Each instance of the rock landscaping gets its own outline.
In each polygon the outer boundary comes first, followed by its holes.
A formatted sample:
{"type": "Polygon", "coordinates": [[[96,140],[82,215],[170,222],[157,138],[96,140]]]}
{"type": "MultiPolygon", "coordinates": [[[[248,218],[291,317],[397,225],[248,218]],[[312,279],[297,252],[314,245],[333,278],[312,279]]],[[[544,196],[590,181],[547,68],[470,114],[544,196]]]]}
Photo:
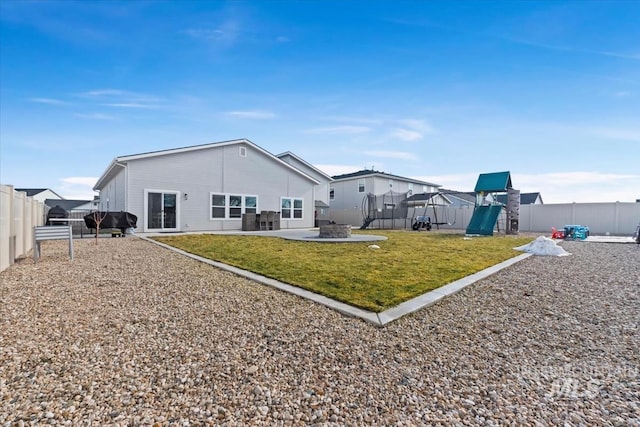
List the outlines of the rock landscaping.
{"type": "Polygon", "coordinates": [[[63,241],[43,241],[43,256],[36,265],[31,258],[23,259],[0,274],[0,425],[147,425],[152,426],[231,425],[353,425],[567,425],[640,425],[640,251],[636,245],[563,241],[562,246],[573,255],[562,257],[533,256],[467,288],[433,306],[379,328],[302,299],[219,270],[134,237],[122,239],[76,239],[74,261],[70,261],[63,241]]]}

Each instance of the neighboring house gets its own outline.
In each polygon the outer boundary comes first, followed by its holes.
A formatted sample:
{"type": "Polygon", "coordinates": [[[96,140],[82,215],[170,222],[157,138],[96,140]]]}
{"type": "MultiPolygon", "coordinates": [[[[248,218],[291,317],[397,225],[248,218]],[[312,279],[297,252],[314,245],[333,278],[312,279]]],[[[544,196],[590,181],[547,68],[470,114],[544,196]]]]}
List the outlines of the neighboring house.
{"type": "Polygon", "coordinates": [[[467,207],[474,208],[476,201],[476,194],[473,192],[464,192],[452,190],[441,189],[440,192],[445,195],[451,202],[451,207],[467,207]]]}
{"type": "Polygon", "coordinates": [[[68,212],[81,211],[87,211],[96,210],[98,207],[98,202],[95,200],[74,200],[64,199],[62,200],[58,199],[45,199],[44,204],[51,208],[58,206],[68,212]]]}
{"type": "Polygon", "coordinates": [[[28,188],[16,188],[15,191],[26,192],[28,197],[33,197],[33,199],[43,203],[48,199],[52,199],[63,200],[64,198],[56,193],[52,190],[47,188],[32,189],[28,188]]]}
{"type": "Polygon", "coordinates": [[[324,223],[329,222],[330,218],[329,204],[330,190],[330,184],[333,180],[331,176],[323,172],[291,152],[287,151],[276,156],[281,160],[300,170],[318,181],[320,183],[316,186],[314,205],[314,226],[324,223]]]}
{"type": "Polygon", "coordinates": [[[436,210],[436,206],[441,212],[444,207],[451,206],[452,203],[446,194],[439,192],[431,192],[427,193],[421,193],[415,194],[407,198],[407,208],[408,206],[407,216],[414,219],[420,216],[426,216],[430,218],[430,220],[435,222],[438,217],[436,210]]]}
{"type": "MultiPolygon", "coordinates": [[[[535,191],[534,193],[520,193],[520,205],[539,204],[544,204],[540,193],[535,191]]],[[[503,204],[507,203],[507,194],[497,194],[496,197],[497,201],[503,204]]]]}
{"type": "Polygon", "coordinates": [[[331,217],[335,222],[354,225],[361,225],[363,220],[362,207],[364,199],[368,193],[378,196],[389,192],[400,193],[405,193],[409,196],[419,193],[430,193],[437,192],[440,185],[378,171],[365,169],[357,172],[335,176],[331,184],[330,195],[331,217]]]}
{"type": "MultiPolygon", "coordinates": [[[[197,231],[240,230],[242,226],[242,215],[271,211],[278,212],[281,228],[293,228],[312,227],[314,223],[314,201],[318,199],[318,187],[323,184],[313,177],[270,153],[246,139],[233,140],[117,157],[111,162],[94,187],[100,194],[100,211],[126,211],[138,216],[137,230],[142,231],[197,231]]],[[[293,162],[294,156],[284,156],[293,162]]]]}
{"type": "Polygon", "coordinates": [[[446,194],[438,192],[428,192],[426,193],[418,193],[411,196],[407,198],[407,204],[409,208],[423,208],[429,206],[448,206],[452,204],[452,202],[446,194]]]}

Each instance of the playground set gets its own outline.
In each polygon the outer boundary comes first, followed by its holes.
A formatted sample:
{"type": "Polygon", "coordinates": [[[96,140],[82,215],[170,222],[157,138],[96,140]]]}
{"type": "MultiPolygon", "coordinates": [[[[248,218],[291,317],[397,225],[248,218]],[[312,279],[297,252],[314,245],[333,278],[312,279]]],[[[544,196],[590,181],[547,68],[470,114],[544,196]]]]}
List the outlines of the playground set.
{"type": "Polygon", "coordinates": [[[409,193],[399,193],[390,191],[381,195],[368,194],[363,198],[362,205],[362,211],[363,223],[360,229],[364,230],[371,225],[374,221],[378,221],[378,228],[385,228],[385,224],[390,224],[390,228],[396,228],[396,225],[402,221],[402,227],[407,228],[408,223],[414,231],[419,231],[423,230],[430,231],[434,225],[438,230],[440,225],[451,225],[455,224],[455,216],[452,222],[449,219],[447,211],[438,218],[436,199],[440,197],[445,197],[446,193],[437,192],[420,195],[427,197],[420,206],[420,211],[417,210],[415,202],[409,193]]]}
{"type": "Polygon", "coordinates": [[[488,173],[480,174],[474,190],[476,194],[476,202],[473,215],[466,230],[466,235],[481,235],[492,236],[498,222],[499,215],[506,209],[506,234],[518,234],[520,199],[520,190],[513,189],[509,170],[504,172],[488,173]],[[507,193],[507,203],[505,205],[497,201],[496,193],[507,193]]]}
{"type": "MultiPolygon", "coordinates": [[[[506,223],[505,230],[507,234],[517,234],[519,217],[520,201],[520,191],[512,188],[510,172],[501,172],[480,174],[474,190],[476,197],[473,215],[466,230],[466,235],[493,235],[494,229],[499,226],[498,221],[504,208],[506,212],[506,223]],[[507,193],[507,205],[498,201],[497,193],[507,193]]],[[[378,221],[379,228],[384,228],[384,224],[390,224],[391,228],[395,228],[396,222],[404,221],[403,225],[407,228],[407,220],[413,230],[418,231],[424,230],[429,231],[435,226],[438,230],[440,225],[454,225],[457,219],[450,220],[448,216],[448,210],[444,210],[439,219],[436,199],[441,198],[446,199],[448,192],[429,193],[422,195],[426,198],[421,206],[423,210],[420,214],[409,217],[409,210],[413,207],[413,214],[417,213],[415,205],[410,206],[410,194],[390,191],[381,195],[367,194],[362,200],[362,211],[363,223],[360,229],[367,229],[374,221],[378,221]]]]}

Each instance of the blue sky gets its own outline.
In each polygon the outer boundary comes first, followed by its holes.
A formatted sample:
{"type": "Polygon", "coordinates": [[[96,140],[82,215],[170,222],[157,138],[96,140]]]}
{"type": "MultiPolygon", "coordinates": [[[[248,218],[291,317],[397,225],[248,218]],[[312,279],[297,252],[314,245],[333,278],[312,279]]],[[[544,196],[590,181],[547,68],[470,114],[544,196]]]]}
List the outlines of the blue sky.
{"type": "Polygon", "coordinates": [[[640,200],[640,1],[472,1],[180,1],[75,1],[2,1],[0,5],[0,182],[18,187],[50,188],[67,198],[92,198],[92,185],[116,156],[246,137],[274,155],[289,150],[331,175],[369,168],[437,183],[457,190],[472,191],[479,173],[511,170],[513,186],[524,192],[541,191],[545,203],[627,201],[640,200]]]}

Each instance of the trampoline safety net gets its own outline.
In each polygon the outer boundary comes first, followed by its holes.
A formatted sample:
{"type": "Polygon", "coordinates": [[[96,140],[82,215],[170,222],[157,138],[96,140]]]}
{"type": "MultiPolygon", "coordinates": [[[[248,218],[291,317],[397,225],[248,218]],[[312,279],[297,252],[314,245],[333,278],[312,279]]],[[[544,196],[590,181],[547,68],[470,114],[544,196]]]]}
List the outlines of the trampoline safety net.
{"type": "Polygon", "coordinates": [[[363,217],[366,219],[405,219],[408,213],[407,198],[407,193],[400,193],[389,191],[389,192],[379,195],[368,193],[363,200],[363,217]]]}

